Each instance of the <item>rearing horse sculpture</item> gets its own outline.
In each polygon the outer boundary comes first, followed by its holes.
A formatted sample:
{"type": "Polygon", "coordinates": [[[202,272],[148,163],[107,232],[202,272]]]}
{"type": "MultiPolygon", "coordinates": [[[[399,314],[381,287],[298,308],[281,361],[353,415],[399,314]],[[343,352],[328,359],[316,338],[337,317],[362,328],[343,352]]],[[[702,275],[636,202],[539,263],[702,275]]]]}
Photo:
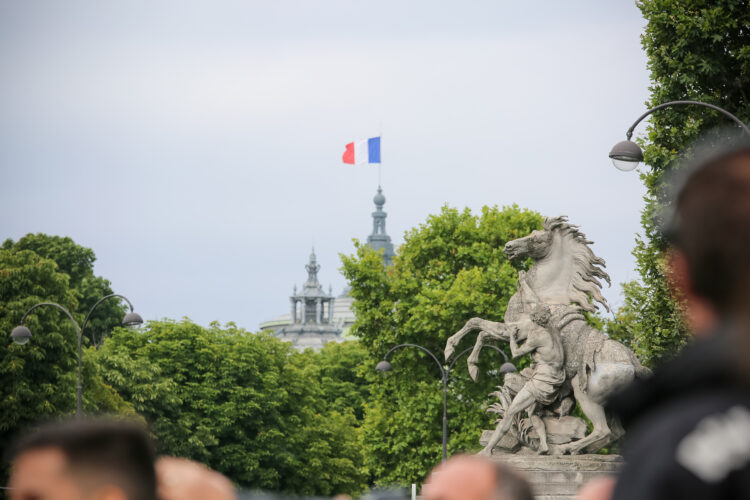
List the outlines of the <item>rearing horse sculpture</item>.
{"type": "Polygon", "coordinates": [[[608,395],[634,379],[648,376],[651,372],[640,364],[632,351],[587,324],[582,315],[570,315],[577,310],[592,312],[596,310],[595,301],[610,309],[601,293],[602,279],[610,284],[610,278],[603,269],[604,260],[596,256],[589,247],[591,243],[577,227],[567,222],[567,217],[561,216],[544,220],[543,230],[538,230],[525,237],[508,242],[503,249],[509,259],[531,257],[535,262],[527,273],[519,273],[518,290],[510,299],[503,323],[471,318],[462,329],[448,339],[445,350],[446,361],[451,357],[458,342],[471,331],[480,330],[476,344],[468,362],[470,375],[476,380],[479,351],[487,339],[509,340],[510,331],[518,329],[518,340],[525,339],[524,329],[530,324],[529,313],[537,303],[547,304],[555,315],[565,315],[569,317],[560,332],[565,353],[566,383],[570,383],[576,400],[593,425],[593,431],[584,438],[561,447],[563,453],[595,452],[621,436],[623,431],[619,423],[606,415],[602,405],[608,395]]]}

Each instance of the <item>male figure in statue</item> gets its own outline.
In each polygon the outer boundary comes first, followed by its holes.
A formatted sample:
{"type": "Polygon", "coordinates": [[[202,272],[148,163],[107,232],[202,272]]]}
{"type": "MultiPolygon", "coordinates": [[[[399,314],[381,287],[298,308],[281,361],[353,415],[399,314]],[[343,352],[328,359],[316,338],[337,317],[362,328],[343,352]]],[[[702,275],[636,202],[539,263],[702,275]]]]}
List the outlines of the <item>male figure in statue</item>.
{"type": "Polygon", "coordinates": [[[564,360],[565,356],[559,330],[552,320],[550,308],[544,304],[537,304],[531,312],[530,316],[532,323],[525,328],[526,340],[522,346],[517,345],[520,331],[517,326],[510,334],[510,347],[513,358],[533,352],[534,363],[531,377],[514,398],[484,449],[479,454],[490,456],[493,448],[511,427],[515,416],[524,410],[528,410],[529,417],[540,438],[539,453],[544,454],[548,452],[548,448],[544,423],[535,412],[537,402],[541,405],[549,405],[555,400],[560,386],[565,380],[564,360]]]}

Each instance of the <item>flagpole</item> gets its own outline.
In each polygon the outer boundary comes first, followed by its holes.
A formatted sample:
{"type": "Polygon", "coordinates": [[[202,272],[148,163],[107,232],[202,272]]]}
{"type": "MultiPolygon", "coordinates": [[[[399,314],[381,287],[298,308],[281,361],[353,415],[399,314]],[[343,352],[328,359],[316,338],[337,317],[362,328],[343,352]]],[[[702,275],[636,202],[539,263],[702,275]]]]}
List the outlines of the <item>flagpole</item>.
{"type": "Polygon", "coordinates": [[[382,120],[381,120],[379,125],[380,145],[381,145],[380,150],[380,162],[378,165],[378,187],[380,188],[382,184],[382,164],[383,160],[382,153],[382,139],[383,135],[382,131],[383,127],[382,124],[382,120]]]}

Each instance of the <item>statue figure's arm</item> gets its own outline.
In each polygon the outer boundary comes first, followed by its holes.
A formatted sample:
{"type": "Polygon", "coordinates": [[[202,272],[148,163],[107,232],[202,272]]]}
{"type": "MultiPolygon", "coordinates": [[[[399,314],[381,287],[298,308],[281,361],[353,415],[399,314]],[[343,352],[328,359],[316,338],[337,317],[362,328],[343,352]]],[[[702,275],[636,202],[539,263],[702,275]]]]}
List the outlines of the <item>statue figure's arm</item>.
{"type": "Polygon", "coordinates": [[[511,353],[514,358],[518,357],[531,352],[535,350],[540,346],[538,340],[535,336],[527,336],[526,342],[521,347],[517,343],[519,330],[516,330],[510,334],[510,343],[511,353]]]}
{"type": "Polygon", "coordinates": [[[521,321],[523,322],[503,323],[498,323],[482,325],[482,331],[486,333],[489,338],[502,341],[509,342],[513,332],[517,332],[517,339],[522,340],[526,338],[526,327],[532,323],[529,321],[521,321]]]}
{"type": "Polygon", "coordinates": [[[541,301],[537,294],[533,290],[528,283],[527,278],[527,273],[524,271],[519,271],[518,276],[517,288],[517,292],[521,295],[522,302],[524,305],[524,309],[527,305],[534,304],[542,302],[541,301]]]}
{"type": "MultiPolygon", "coordinates": [[[[535,324],[529,320],[524,320],[516,322],[503,324],[507,333],[507,341],[510,341],[513,336],[515,335],[517,341],[525,340],[528,336],[528,332],[535,327],[535,324]]],[[[500,339],[505,340],[501,336],[500,339]]]]}

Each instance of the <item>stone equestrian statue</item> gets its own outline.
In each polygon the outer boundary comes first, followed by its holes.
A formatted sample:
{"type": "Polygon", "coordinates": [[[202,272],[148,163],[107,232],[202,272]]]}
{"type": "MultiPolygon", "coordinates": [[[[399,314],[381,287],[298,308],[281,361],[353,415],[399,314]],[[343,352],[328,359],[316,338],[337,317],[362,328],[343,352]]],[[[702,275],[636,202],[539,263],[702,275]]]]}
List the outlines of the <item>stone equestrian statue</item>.
{"type": "Polygon", "coordinates": [[[510,299],[503,323],[471,318],[462,329],[448,339],[445,350],[446,360],[450,359],[459,341],[471,331],[480,330],[477,341],[468,361],[470,375],[476,380],[479,353],[486,340],[493,339],[511,342],[514,356],[532,352],[537,361],[528,382],[514,398],[483,453],[491,453],[493,446],[511,426],[512,417],[522,411],[531,408],[532,423],[540,437],[540,452],[545,452],[544,430],[538,428],[539,422],[533,418],[533,407],[550,403],[562,385],[568,385],[586,417],[592,422],[593,430],[585,437],[556,448],[556,453],[594,453],[622,435],[623,431],[619,422],[607,415],[602,405],[608,395],[637,378],[648,377],[651,372],[640,364],[632,351],[587,324],[581,312],[596,311],[594,300],[610,311],[601,291],[601,278],[610,284],[610,278],[603,269],[605,261],[594,255],[584,234],[564,216],[545,219],[542,230],[533,231],[530,235],[508,242],[503,249],[509,259],[530,257],[535,261],[527,273],[519,273],[518,290],[510,299]],[[562,346],[564,362],[558,371],[556,333],[562,346]],[[518,348],[519,341],[525,341],[524,347],[518,348]]]}

